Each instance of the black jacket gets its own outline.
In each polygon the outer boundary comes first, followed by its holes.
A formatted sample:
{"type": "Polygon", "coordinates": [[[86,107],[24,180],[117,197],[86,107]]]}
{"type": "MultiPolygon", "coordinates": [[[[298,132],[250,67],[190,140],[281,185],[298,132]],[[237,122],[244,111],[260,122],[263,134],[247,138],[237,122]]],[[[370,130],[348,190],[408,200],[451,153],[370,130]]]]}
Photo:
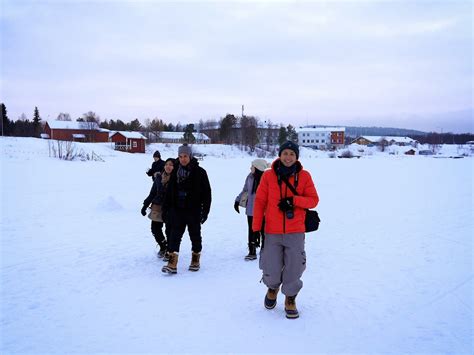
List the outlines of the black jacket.
{"type": "Polygon", "coordinates": [[[154,180],[154,174],[157,172],[161,173],[164,169],[165,163],[163,160],[159,159],[160,160],[156,161],[153,162],[151,168],[145,173],[149,176],[154,180]]]}
{"type": "Polygon", "coordinates": [[[179,167],[179,160],[177,159],[166,190],[165,199],[163,205],[163,209],[166,210],[176,209],[187,210],[191,213],[199,213],[203,216],[207,216],[210,210],[211,202],[211,189],[208,177],[206,171],[201,167],[196,159],[193,157],[187,167],[189,170],[189,176],[182,182],[178,184],[177,174],[179,167]]]}
{"type": "Polygon", "coordinates": [[[161,205],[163,204],[164,196],[165,196],[166,186],[163,185],[162,182],[161,174],[158,174],[154,180],[154,181],[149,194],[143,203],[145,206],[149,206],[151,203],[161,205]]]}

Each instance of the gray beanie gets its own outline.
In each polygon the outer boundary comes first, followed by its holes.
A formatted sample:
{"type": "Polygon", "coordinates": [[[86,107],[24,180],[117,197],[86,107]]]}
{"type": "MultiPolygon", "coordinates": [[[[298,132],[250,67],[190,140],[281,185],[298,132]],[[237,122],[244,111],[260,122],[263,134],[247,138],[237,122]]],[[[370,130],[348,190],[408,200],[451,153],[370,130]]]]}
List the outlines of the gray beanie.
{"type": "Polygon", "coordinates": [[[178,148],[178,155],[181,154],[185,154],[189,156],[190,157],[192,157],[192,150],[191,146],[186,145],[188,144],[184,144],[178,148]]]}

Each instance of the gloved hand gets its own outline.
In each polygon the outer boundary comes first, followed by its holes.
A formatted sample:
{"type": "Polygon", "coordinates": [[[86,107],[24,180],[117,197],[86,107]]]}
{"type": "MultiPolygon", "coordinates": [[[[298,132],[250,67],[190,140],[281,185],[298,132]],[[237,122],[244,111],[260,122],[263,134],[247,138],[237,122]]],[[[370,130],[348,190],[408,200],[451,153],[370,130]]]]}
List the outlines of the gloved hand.
{"type": "Polygon", "coordinates": [[[282,198],[278,204],[279,209],[284,212],[286,212],[293,209],[294,208],[293,201],[293,197],[289,197],[285,198],[282,198]]]}
{"type": "Polygon", "coordinates": [[[238,213],[240,213],[239,208],[239,202],[237,201],[235,201],[234,206],[235,211],[238,213]]]}
{"type": "Polygon", "coordinates": [[[255,245],[257,248],[260,247],[260,242],[261,234],[258,230],[257,232],[253,232],[253,236],[255,245]]]}
{"type": "Polygon", "coordinates": [[[152,175],[151,169],[148,169],[146,172],[146,173],[148,176],[152,176],[153,174],[152,175]]]}
{"type": "Polygon", "coordinates": [[[201,216],[201,218],[200,223],[203,224],[205,223],[208,217],[208,214],[207,213],[203,213],[201,216]]]}
{"type": "Polygon", "coordinates": [[[147,212],[147,206],[145,205],[144,204],[141,210],[141,212],[142,216],[146,216],[147,212]]]}

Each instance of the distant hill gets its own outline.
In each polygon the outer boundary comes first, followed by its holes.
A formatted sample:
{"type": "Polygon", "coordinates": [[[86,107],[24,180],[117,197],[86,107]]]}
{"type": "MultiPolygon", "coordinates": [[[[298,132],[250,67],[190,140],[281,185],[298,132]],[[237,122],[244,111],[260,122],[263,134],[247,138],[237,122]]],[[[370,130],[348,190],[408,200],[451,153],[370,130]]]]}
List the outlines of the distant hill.
{"type": "MultiPolygon", "coordinates": [[[[376,136],[423,136],[429,134],[426,132],[409,129],[400,128],[384,127],[361,127],[349,126],[345,126],[345,136],[357,138],[356,137],[365,135],[376,136]]],[[[332,125],[308,125],[307,127],[335,127],[332,125]]]]}

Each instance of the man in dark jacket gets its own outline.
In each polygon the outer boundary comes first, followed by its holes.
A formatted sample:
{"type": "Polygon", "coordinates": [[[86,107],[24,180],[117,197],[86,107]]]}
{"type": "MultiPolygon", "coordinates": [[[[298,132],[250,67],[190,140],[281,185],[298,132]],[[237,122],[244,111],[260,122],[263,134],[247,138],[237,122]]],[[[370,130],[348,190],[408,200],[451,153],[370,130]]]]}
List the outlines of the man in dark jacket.
{"type": "Polygon", "coordinates": [[[149,176],[154,180],[154,178],[156,175],[156,173],[160,173],[163,171],[165,163],[161,158],[161,154],[158,150],[154,152],[153,156],[154,162],[153,161],[151,168],[145,173],[149,176]]]}
{"type": "Polygon", "coordinates": [[[176,166],[173,170],[165,197],[163,208],[166,223],[170,223],[172,231],[168,242],[169,260],[168,264],[161,270],[166,273],[175,274],[177,270],[178,257],[181,240],[187,226],[192,245],[192,258],[189,270],[194,271],[198,271],[200,267],[200,256],[202,247],[201,226],[207,219],[210,210],[211,202],[211,189],[208,177],[206,171],[201,167],[196,159],[192,157],[192,151],[190,146],[186,145],[181,145],[178,150],[178,158],[176,166]]]}

